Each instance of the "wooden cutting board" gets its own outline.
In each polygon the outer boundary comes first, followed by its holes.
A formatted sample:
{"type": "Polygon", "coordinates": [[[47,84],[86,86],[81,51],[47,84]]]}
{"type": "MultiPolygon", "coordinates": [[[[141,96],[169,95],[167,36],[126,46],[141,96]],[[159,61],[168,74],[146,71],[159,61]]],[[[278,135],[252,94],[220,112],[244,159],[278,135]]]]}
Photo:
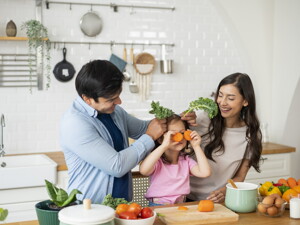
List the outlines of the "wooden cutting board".
{"type": "Polygon", "coordinates": [[[199,212],[197,209],[198,205],[185,206],[189,209],[185,211],[179,210],[178,211],[178,207],[174,207],[158,208],[155,209],[156,212],[165,215],[163,216],[159,216],[160,220],[168,225],[190,225],[207,224],[212,223],[229,222],[238,221],[239,215],[235,213],[221,204],[214,204],[214,212],[199,212]]]}

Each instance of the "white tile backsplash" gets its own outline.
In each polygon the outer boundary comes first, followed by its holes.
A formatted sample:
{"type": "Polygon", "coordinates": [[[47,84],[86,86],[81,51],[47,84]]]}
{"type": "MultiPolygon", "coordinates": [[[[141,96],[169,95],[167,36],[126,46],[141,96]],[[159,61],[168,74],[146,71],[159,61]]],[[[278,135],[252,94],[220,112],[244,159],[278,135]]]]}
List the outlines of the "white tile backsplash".
{"type": "MultiPolygon", "coordinates": [[[[209,0],[155,0],[151,1],[141,0],[124,1],[116,1],[116,4],[159,5],[167,7],[175,7],[175,11],[142,9],[119,8],[117,14],[109,7],[93,6],[93,10],[99,14],[103,21],[103,31],[96,37],[87,37],[81,31],[79,25],[80,18],[90,10],[90,6],[84,6],[72,5],[72,11],[69,5],[50,4],[50,9],[43,8],[43,23],[48,29],[51,41],[84,41],[89,42],[116,41],[130,43],[126,46],[128,55],[132,42],[157,43],[173,43],[174,74],[160,74],[159,61],[157,61],[156,68],[152,76],[151,92],[147,101],[141,102],[140,95],[129,93],[128,82],[124,83],[122,98],[122,106],[130,113],[142,119],[151,119],[152,115],[148,113],[151,101],[155,100],[179,113],[187,108],[189,102],[201,96],[208,98],[223,77],[233,72],[242,71],[246,68],[242,62],[240,52],[236,47],[232,39],[233,33],[229,33],[228,27],[209,0]]],[[[7,153],[56,151],[61,150],[59,143],[59,121],[62,114],[70,105],[76,94],[74,84],[75,78],[66,83],[58,82],[52,73],[50,90],[39,91],[34,89],[31,95],[28,88],[0,88],[0,112],[6,116],[6,126],[4,130],[4,142],[7,153]]],[[[35,18],[34,0],[0,0],[0,36],[5,36],[6,23],[11,19],[16,23],[18,30],[17,36],[25,36],[24,31],[20,31],[20,26],[24,21],[35,18]]],[[[109,59],[111,52],[110,45],[85,45],[66,44],[67,50],[67,60],[74,65],[77,73],[85,62],[95,59],[109,59]]],[[[24,42],[6,41],[0,41],[0,53],[27,53],[27,47],[24,42]]],[[[51,71],[58,62],[62,61],[62,52],[63,44],[52,44],[51,55],[51,71]]],[[[155,55],[156,60],[161,59],[161,46],[134,46],[135,55],[144,50],[155,55]]],[[[124,46],[120,45],[115,45],[112,52],[121,57],[124,46]]],[[[128,65],[127,69],[131,72],[132,68],[128,65]]],[[[90,2],[99,2],[95,0],[90,2]]]]}

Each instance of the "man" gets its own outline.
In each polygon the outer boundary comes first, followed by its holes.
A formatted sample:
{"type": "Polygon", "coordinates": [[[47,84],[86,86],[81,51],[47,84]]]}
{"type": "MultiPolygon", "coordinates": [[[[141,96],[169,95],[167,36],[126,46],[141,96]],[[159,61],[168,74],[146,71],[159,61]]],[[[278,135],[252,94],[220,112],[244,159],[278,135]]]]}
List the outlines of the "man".
{"type": "MultiPolygon", "coordinates": [[[[101,203],[104,197],[108,194],[112,194],[113,197],[124,198],[129,201],[132,200],[132,180],[131,169],[135,167],[154,147],[154,141],[160,137],[166,130],[166,121],[155,119],[148,121],[140,120],[128,114],[124,109],[119,106],[121,103],[120,95],[122,90],[122,84],[124,77],[117,67],[108,61],[104,60],[95,60],[84,65],[77,75],[75,83],[78,96],[70,108],[62,117],[60,131],[60,140],[68,168],[69,179],[68,192],[76,188],[84,194],[78,196],[78,199],[90,198],[93,203],[101,203]],[[128,143],[128,137],[136,140],[130,147],[128,143]]],[[[191,124],[195,121],[195,114],[187,118],[191,124]]]]}

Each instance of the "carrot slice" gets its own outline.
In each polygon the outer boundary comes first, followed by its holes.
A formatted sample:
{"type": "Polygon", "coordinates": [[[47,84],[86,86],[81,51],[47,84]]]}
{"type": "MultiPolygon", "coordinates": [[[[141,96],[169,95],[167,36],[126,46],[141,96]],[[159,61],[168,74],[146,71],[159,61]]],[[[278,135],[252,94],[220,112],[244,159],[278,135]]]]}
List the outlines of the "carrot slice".
{"type": "Polygon", "coordinates": [[[180,142],[183,138],[183,135],[181,133],[177,133],[172,136],[172,140],[176,142],[180,142]]]}
{"type": "Polygon", "coordinates": [[[179,206],[178,209],[179,210],[185,211],[189,209],[188,208],[184,206],[179,206]]]}
{"type": "Polygon", "coordinates": [[[184,138],[188,141],[192,140],[191,136],[190,136],[192,131],[190,130],[186,130],[184,133],[184,138]]]}

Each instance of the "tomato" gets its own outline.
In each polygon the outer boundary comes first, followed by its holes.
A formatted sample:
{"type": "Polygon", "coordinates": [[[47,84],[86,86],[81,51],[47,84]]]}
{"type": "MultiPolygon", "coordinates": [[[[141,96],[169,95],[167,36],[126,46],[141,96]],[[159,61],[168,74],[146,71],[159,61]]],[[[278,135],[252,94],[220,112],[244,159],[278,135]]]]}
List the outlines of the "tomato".
{"type": "Polygon", "coordinates": [[[142,206],[136,203],[132,203],[128,206],[130,207],[126,210],[129,212],[133,212],[137,217],[139,215],[142,209],[142,206]]]}
{"type": "Polygon", "coordinates": [[[148,218],[153,216],[153,212],[152,209],[148,208],[150,207],[146,207],[142,209],[141,214],[141,218],[148,218]]]}
{"type": "Polygon", "coordinates": [[[119,218],[124,219],[129,219],[129,220],[133,219],[137,219],[137,215],[135,213],[126,211],[125,212],[121,212],[119,215],[119,218]]]}
{"type": "Polygon", "coordinates": [[[116,209],[116,212],[118,215],[122,212],[124,212],[128,210],[129,206],[128,204],[119,204],[116,209]]]}

